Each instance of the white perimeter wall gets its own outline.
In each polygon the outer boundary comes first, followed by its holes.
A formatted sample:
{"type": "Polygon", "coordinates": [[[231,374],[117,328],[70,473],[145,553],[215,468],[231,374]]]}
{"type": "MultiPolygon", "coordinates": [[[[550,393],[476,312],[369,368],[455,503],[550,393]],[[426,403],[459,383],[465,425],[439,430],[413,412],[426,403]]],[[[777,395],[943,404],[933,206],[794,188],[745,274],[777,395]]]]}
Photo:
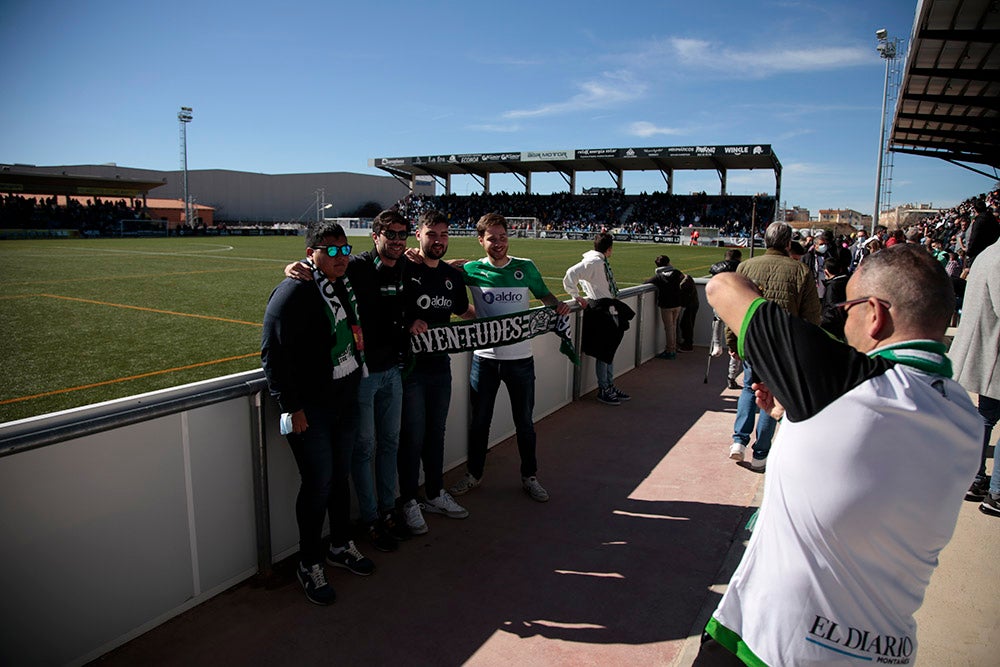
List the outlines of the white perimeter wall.
{"type": "MultiPolygon", "coordinates": [[[[85,663],[256,573],[257,564],[252,455],[254,402],[250,395],[0,458],[0,592],[0,665],[60,665],[85,663]]],[[[293,503],[298,487],[298,473],[284,439],[278,432],[277,406],[267,397],[265,408],[272,560],[292,555],[298,548],[293,503]]],[[[536,363],[536,420],[573,401],[574,367],[558,350],[558,338],[547,335],[532,340],[536,363]]],[[[652,291],[625,297],[638,314],[616,355],[615,374],[625,373],[662,350],[664,334],[652,291]]],[[[471,353],[452,356],[453,389],[445,456],[446,470],[465,461],[468,414],[468,375],[471,353]]],[[[257,371],[0,426],[0,437],[101,411],[133,408],[153,398],[194,393],[200,386],[260,378],[263,372],[257,371]]],[[[514,433],[506,389],[500,389],[490,441],[492,445],[514,433]]],[[[710,330],[711,311],[702,297],[695,342],[706,346],[710,330]]],[[[585,357],[579,378],[582,394],[596,387],[592,358],[585,357]]]]}

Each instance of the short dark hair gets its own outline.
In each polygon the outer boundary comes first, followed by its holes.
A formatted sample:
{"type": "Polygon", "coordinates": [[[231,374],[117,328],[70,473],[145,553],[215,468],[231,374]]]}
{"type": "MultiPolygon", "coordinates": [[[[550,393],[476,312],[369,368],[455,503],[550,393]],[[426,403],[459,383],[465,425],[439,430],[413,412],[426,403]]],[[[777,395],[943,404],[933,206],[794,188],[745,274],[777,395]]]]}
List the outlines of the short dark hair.
{"type": "Polygon", "coordinates": [[[343,228],[339,223],[328,221],[317,222],[311,223],[307,229],[306,238],[306,248],[313,247],[318,245],[322,245],[324,240],[328,237],[332,237],[338,239],[346,238],[346,234],[343,228]]]}
{"type": "Polygon", "coordinates": [[[846,267],[840,259],[834,256],[831,256],[824,260],[824,269],[828,271],[832,275],[836,276],[846,274],[846,267]]]}
{"type": "Polygon", "coordinates": [[[739,262],[742,258],[742,254],[741,250],[734,248],[728,249],[725,253],[725,261],[735,261],[739,262]]]}
{"type": "Polygon", "coordinates": [[[390,225],[394,224],[403,225],[409,230],[409,223],[398,211],[389,209],[381,211],[374,219],[372,225],[372,233],[377,235],[388,229],[390,225]]]}
{"type": "Polygon", "coordinates": [[[427,210],[420,214],[417,221],[417,227],[430,227],[439,224],[449,224],[448,218],[441,212],[437,210],[427,210]]]}
{"type": "Polygon", "coordinates": [[[797,255],[804,255],[806,251],[800,242],[796,241],[792,241],[789,246],[789,253],[797,255]]]}
{"type": "Polygon", "coordinates": [[[599,252],[604,253],[613,246],[613,236],[608,233],[601,233],[596,235],[593,241],[594,249],[599,252]]]}
{"type": "Polygon", "coordinates": [[[476,225],[476,229],[478,237],[483,238],[488,228],[492,226],[502,226],[506,232],[508,228],[506,219],[499,212],[492,212],[484,215],[479,219],[476,225]]]}
{"type": "Polygon", "coordinates": [[[932,331],[938,339],[942,338],[953,316],[956,303],[952,281],[939,261],[921,247],[911,244],[897,244],[866,257],[856,270],[856,278],[863,293],[885,299],[892,304],[891,310],[894,320],[919,330],[932,331]]]}
{"type": "Polygon", "coordinates": [[[666,255],[660,255],[655,258],[654,262],[657,267],[664,267],[670,265],[670,258],[666,255]]]}

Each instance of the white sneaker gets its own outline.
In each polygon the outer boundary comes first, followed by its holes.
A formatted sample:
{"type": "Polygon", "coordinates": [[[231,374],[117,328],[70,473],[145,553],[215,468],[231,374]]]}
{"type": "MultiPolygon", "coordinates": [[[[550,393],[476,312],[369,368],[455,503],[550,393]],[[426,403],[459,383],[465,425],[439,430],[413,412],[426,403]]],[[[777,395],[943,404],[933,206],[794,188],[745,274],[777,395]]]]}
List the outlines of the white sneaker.
{"type": "Polygon", "coordinates": [[[459,496],[467,493],[481,484],[481,479],[475,478],[472,474],[467,472],[465,476],[458,481],[449,491],[453,495],[459,496]]]}
{"type": "Polygon", "coordinates": [[[422,515],[420,506],[415,499],[411,499],[404,504],[402,508],[406,525],[413,535],[420,535],[428,532],[428,528],[422,515]]]}
{"type": "Polygon", "coordinates": [[[535,476],[529,477],[522,477],[522,488],[532,499],[538,502],[547,502],[549,499],[549,494],[540,484],[535,476]]]}
{"type": "Polygon", "coordinates": [[[746,446],[741,444],[737,442],[733,442],[730,447],[729,454],[729,458],[736,461],[743,461],[745,457],[746,446]]]}
{"type": "Polygon", "coordinates": [[[421,504],[422,509],[427,512],[442,514],[450,518],[461,519],[468,517],[469,513],[466,509],[457,503],[454,499],[447,491],[441,490],[438,496],[434,498],[430,498],[425,502],[421,504]]]}
{"type": "Polygon", "coordinates": [[[753,457],[750,462],[751,468],[756,471],[765,471],[766,467],[767,457],[762,458],[758,459],[759,458],[753,457]]]}

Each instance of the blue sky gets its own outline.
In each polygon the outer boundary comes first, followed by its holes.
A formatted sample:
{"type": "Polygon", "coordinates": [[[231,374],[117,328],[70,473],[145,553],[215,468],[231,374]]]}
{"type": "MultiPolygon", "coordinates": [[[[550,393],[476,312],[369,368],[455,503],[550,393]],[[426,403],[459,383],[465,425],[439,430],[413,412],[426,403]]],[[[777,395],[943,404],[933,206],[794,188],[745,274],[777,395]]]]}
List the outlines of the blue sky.
{"type": "MultiPolygon", "coordinates": [[[[169,170],[181,165],[177,113],[181,105],[194,107],[194,120],[188,127],[189,169],[228,169],[269,173],[340,171],[383,174],[366,165],[374,157],[556,149],[770,143],[783,165],[782,199],[790,206],[872,211],[884,65],[875,50],[875,29],[909,39],[916,0],[703,1],[451,2],[169,2],[0,0],[0,162],[43,165],[116,163],[122,166],[169,170]]],[[[994,181],[936,159],[896,155],[892,200],[948,206],[991,188],[994,181]]],[[[727,186],[731,193],[775,192],[773,175],[759,172],[730,172],[727,186]]],[[[707,172],[676,172],[674,192],[719,191],[718,176],[707,172]]],[[[655,171],[625,174],[627,192],[665,190],[664,178],[655,171]]],[[[555,175],[533,179],[535,192],[566,190],[565,182],[555,175]]],[[[613,185],[609,175],[580,175],[577,187],[613,185]]],[[[492,190],[521,190],[511,177],[493,178],[492,190]]],[[[478,189],[473,180],[454,179],[453,189],[461,195],[478,189]]]]}

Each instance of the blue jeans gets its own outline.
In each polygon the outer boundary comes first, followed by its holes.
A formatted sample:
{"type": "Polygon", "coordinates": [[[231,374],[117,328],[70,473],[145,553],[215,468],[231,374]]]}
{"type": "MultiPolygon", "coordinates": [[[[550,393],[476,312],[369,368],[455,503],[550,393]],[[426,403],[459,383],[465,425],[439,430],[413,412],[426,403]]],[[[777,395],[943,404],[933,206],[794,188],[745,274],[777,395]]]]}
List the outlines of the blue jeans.
{"type": "MultiPolygon", "coordinates": [[[[984,420],[984,433],[980,466],[977,477],[985,477],[985,464],[993,429],[1000,417],[1000,400],[986,396],[980,394],[978,402],[978,411],[984,420]]],[[[993,494],[1000,494],[1000,473],[997,464],[996,456],[994,456],[994,462],[989,491],[993,494]]]]}
{"type": "Polygon", "coordinates": [[[750,435],[753,430],[755,416],[760,412],[757,420],[756,439],[753,445],[753,458],[762,459],[767,457],[777,422],[767,413],[759,410],[751,384],[752,373],[748,364],[744,361],[743,366],[744,370],[743,387],[737,403],[737,415],[734,427],[733,441],[745,446],[749,444],[750,435]]]}
{"type": "Polygon", "coordinates": [[[491,423],[497,394],[501,381],[507,386],[521,462],[521,476],[528,477],[535,475],[537,470],[536,449],[536,434],[533,426],[534,384],[535,379],[533,358],[510,360],[487,359],[474,354],[470,371],[470,391],[472,414],[468,440],[468,472],[479,480],[483,476],[491,423]]]}
{"type": "Polygon", "coordinates": [[[613,380],[614,376],[613,371],[613,364],[601,361],[602,360],[595,359],[595,367],[598,386],[601,391],[604,391],[613,386],[613,380]]]}
{"type": "Polygon", "coordinates": [[[378,518],[379,510],[385,512],[394,508],[396,496],[396,480],[402,398],[402,386],[400,372],[396,366],[387,370],[371,373],[360,381],[357,398],[359,417],[358,433],[351,465],[351,475],[358,499],[360,516],[362,523],[372,523],[378,518]],[[373,477],[372,463],[373,459],[375,464],[373,477]]]}
{"type": "Polygon", "coordinates": [[[428,498],[436,498],[442,490],[443,460],[446,427],[452,389],[450,359],[446,356],[419,359],[415,368],[403,382],[402,417],[403,428],[401,433],[398,462],[400,497],[403,503],[416,498],[419,484],[420,465],[422,461],[425,477],[425,493],[428,498]]]}
{"type": "Polygon", "coordinates": [[[349,475],[351,451],[356,440],[357,424],[356,395],[360,373],[355,373],[334,383],[334,389],[327,395],[319,397],[304,406],[308,427],[303,433],[286,435],[300,474],[301,482],[295,506],[300,542],[300,560],[305,566],[323,562],[324,556],[321,540],[324,519],[329,516],[331,545],[345,546],[349,538],[350,502],[349,475]]]}

